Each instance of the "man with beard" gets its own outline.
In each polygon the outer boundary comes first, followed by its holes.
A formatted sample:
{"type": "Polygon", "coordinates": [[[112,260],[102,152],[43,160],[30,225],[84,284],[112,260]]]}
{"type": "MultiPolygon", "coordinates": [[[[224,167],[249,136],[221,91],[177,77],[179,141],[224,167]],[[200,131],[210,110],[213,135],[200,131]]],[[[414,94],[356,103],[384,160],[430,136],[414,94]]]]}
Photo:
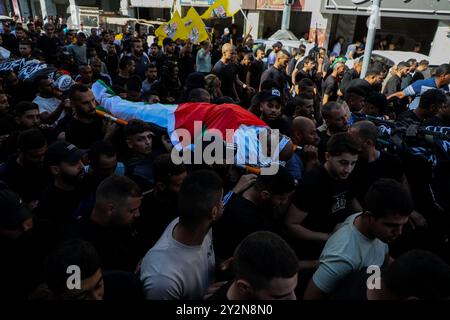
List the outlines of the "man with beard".
{"type": "Polygon", "coordinates": [[[53,82],[45,75],[40,75],[35,78],[35,83],[38,87],[39,93],[33,101],[33,103],[38,104],[42,123],[51,124],[58,122],[63,118],[70,112],[68,103],[57,98],[54,94],[53,82]]]}
{"type": "Polygon", "coordinates": [[[179,211],[180,216],[172,221],[167,227],[157,243],[148,252],[143,259],[140,271],[140,276],[146,299],[153,300],[192,300],[201,299],[211,284],[213,284],[216,265],[214,251],[212,244],[212,234],[211,227],[223,214],[223,192],[222,181],[218,175],[212,171],[204,170],[198,170],[187,176],[182,183],[178,197],[179,211]]]}
{"type": "Polygon", "coordinates": [[[87,53],[86,55],[87,48],[85,43],[86,41],[86,36],[83,32],[79,32],[76,37],[76,43],[73,43],[67,46],[67,51],[72,54],[77,65],[83,64],[87,64],[87,53]]]}
{"type": "Polygon", "coordinates": [[[289,235],[295,244],[295,247],[302,258],[311,259],[317,259],[324,245],[334,230],[337,224],[342,222],[351,214],[361,211],[358,203],[354,198],[348,178],[355,166],[360,150],[359,142],[347,133],[337,133],[330,138],[327,145],[326,162],[324,166],[319,166],[306,173],[298,185],[286,218],[286,227],[289,235]]]}
{"type": "Polygon", "coordinates": [[[133,59],[131,57],[127,56],[123,56],[120,60],[118,67],[119,72],[118,73],[116,77],[114,79],[112,84],[120,86],[125,89],[126,83],[134,74],[135,72],[135,63],[133,59]]]}
{"type": "Polygon", "coordinates": [[[177,201],[181,185],[187,174],[186,167],[182,164],[177,165],[173,163],[169,154],[164,154],[156,158],[153,164],[153,168],[155,187],[148,193],[144,196],[141,208],[141,215],[136,221],[136,225],[144,255],[154,244],[155,244],[161,235],[172,220],[179,216],[177,201]]]}
{"type": "Polygon", "coordinates": [[[46,152],[44,161],[50,172],[54,176],[54,181],[44,190],[42,194],[35,212],[38,217],[42,219],[46,219],[55,225],[56,228],[63,228],[73,221],[76,209],[78,208],[83,197],[84,186],[83,188],[84,168],[81,158],[85,154],[75,146],[65,141],[58,141],[51,144],[46,152]]]}
{"type": "MultiPolygon", "coordinates": [[[[66,131],[65,132],[65,139],[80,148],[85,149],[89,149],[93,142],[108,138],[112,131],[108,131],[103,135],[103,124],[102,119],[96,116],[96,103],[95,98],[91,90],[87,86],[80,84],[76,84],[71,87],[69,94],[70,102],[71,106],[74,111],[74,117],[68,122],[66,131]]],[[[108,128],[113,128],[113,126],[109,126],[108,128]]]]}
{"type": "Polygon", "coordinates": [[[262,73],[260,84],[269,79],[274,80],[277,84],[276,88],[282,93],[284,94],[286,87],[286,75],[285,71],[289,60],[289,53],[284,50],[280,50],[276,55],[276,59],[274,65],[270,67],[262,73]]]}
{"type": "Polygon", "coordinates": [[[323,96],[322,102],[323,106],[329,102],[337,101],[339,94],[338,95],[340,78],[341,78],[345,71],[345,63],[339,62],[333,66],[333,70],[331,74],[324,80],[322,88],[322,92],[323,96]]]}
{"type": "Polygon", "coordinates": [[[45,153],[47,149],[47,143],[45,138],[39,129],[28,129],[19,134],[17,141],[17,147],[18,153],[14,154],[4,163],[0,167],[0,180],[4,182],[27,203],[35,206],[41,192],[48,184],[50,180],[50,176],[43,166],[45,153]]]}
{"type": "Polygon", "coordinates": [[[135,62],[135,73],[140,77],[142,82],[145,78],[145,73],[146,67],[150,62],[150,61],[147,55],[144,51],[142,41],[141,39],[133,39],[131,42],[131,52],[129,55],[135,62]]]}
{"type": "Polygon", "coordinates": [[[93,71],[91,66],[87,64],[82,64],[80,65],[79,66],[79,74],[75,79],[76,83],[82,84],[86,86],[91,87],[94,81],[93,76],[93,71]]]}
{"type": "Polygon", "coordinates": [[[45,34],[40,36],[37,42],[37,47],[43,51],[46,63],[55,65],[57,62],[57,54],[58,48],[63,47],[63,43],[57,36],[55,32],[55,26],[49,22],[44,25],[45,34]]]}
{"type": "Polygon", "coordinates": [[[180,61],[179,60],[175,53],[176,45],[176,44],[171,38],[167,37],[163,39],[163,51],[164,53],[159,55],[156,60],[156,65],[158,69],[158,74],[162,75],[162,70],[164,65],[168,62],[178,63],[180,61]]]}
{"type": "Polygon", "coordinates": [[[317,165],[319,165],[317,147],[320,140],[313,120],[302,116],[294,118],[292,125],[290,137],[293,144],[301,147],[301,149],[296,149],[291,159],[286,163],[286,167],[297,183],[301,180],[305,172],[309,172],[311,170],[317,165]]]}
{"type": "Polygon", "coordinates": [[[237,69],[235,65],[232,61],[235,50],[231,44],[227,43],[222,46],[222,56],[220,60],[215,64],[211,72],[219,78],[221,82],[221,90],[223,95],[231,98],[236,101],[239,100],[237,92],[235,83],[237,78],[237,69]]]}
{"type": "Polygon", "coordinates": [[[265,231],[280,232],[280,208],[287,205],[291,194],[294,190],[295,185],[294,180],[286,168],[280,167],[277,173],[273,175],[259,175],[254,184],[240,195],[233,195],[226,205],[223,216],[213,229],[214,235],[214,244],[216,255],[222,259],[227,259],[231,257],[235,249],[244,238],[250,234],[257,231],[265,231]]]}
{"type": "Polygon", "coordinates": [[[290,126],[289,120],[286,116],[282,114],[282,96],[279,90],[275,88],[274,88],[260,92],[259,97],[261,117],[260,118],[272,129],[278,129],[283,135],[287,132],[290,126]]]}
{"type": "Polygon", "coordinates": [[[102,269],[109,269],[129,271],[136,271],[137,262],[143,257],[136,254],[136,247],[134,243],[134,233],[131,227],[134,221],[140,214],[139,208],[140,208],[142,197],[141,189],[130,179],[124,176],[111,175],[101,182],[96,191],[96,198],[94,208],[90,216],[77,221],[69,231],[69,238],[85,240],[93,244],[100,257],[102,269]]]}
{"type": "Polygon", "coordinates": [[[444,103],[439,106],[437,114],[429,120],[425,122],[425,125],[430,126],[435,126],[450,127],[450,93],[446,93],[446,103],[444,103]]]}
{"type": "Polygon", "coordinates": [[[326,147],[330,137],[336,133],[343,132],[347,132],[349,126],[348,123],[348,113],[346,109],[340,104],[336,102],[330,102],[323,106],[322,111],[322,116],[325,121],[324,130],[322,131],[318,128],[319,132],[320,142],[318,147],[319,151],[319,160],[324,164],[326,147]]]}
{"type": "Polygon", "coordinates": [[[101,80],[107,84],[109,86],[113,85],[112,84],[112,80],[108,73],[103,73],[102,70],[102,63],[103,63],[99,58],[95,57],[90,59],[90,67],[91,65],[93,75],[92,76],[93,82],[98,81],[96,80],[101,80]]]}
{"type": "Polygon", "coordinates": [[[331,237],[327,242],[320,256],[320,265],[309,283],[304,295],[304,300],[320,300],[325,299],[337,289],[344,278],[354,273],[372,266],[387,266],[390,262],[388,243],[392,242],[402,234],[402,229],[408,221],[413,209],[412,199],[407,189],[400,183],[392,179],[380,179],[371,186],[365,198],[366,207],[364,211],[349,216],[342,225],[331,237]]]}

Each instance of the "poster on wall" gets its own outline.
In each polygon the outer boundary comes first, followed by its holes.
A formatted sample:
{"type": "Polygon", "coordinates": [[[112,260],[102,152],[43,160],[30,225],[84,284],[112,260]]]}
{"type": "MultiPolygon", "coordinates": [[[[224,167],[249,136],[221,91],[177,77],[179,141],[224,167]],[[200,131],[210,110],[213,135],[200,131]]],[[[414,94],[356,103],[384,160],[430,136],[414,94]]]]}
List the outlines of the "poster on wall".
{"type": "MultiPolygon", "coordinates": [[[[283,10],[285,0],[257,0],[257,9],[276,10],[283,10]]],[[[292,3],[291,9],[294,11],[301,11],[305,6],[305,4],[306,0],[294,0],[293,5],[292,3]]]]}

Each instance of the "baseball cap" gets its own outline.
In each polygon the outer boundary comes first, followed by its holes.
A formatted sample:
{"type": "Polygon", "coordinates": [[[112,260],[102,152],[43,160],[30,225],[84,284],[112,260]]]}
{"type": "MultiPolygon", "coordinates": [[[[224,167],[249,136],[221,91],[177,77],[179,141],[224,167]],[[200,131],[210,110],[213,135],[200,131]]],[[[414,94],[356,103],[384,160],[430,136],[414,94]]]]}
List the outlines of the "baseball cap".
{"type": "Polygon", "coordinates": [[[169,37],[167,37],[163,39],[163,46],[170,45],[174,43],[173,39],[169,37]]]}
{"type": "Polygon", "coordinates": [[[24,221],[32,217],[32,213],[26,206],[18,194],[9,189],[5,188],[6,189],[0,189],[0,204],[1,208],[0,215],[0,227],[9,230],[15,230],[19,228],[24,221]]]}
{"type": "Polygon", "coordinates": [[[260,102],[264,102],[274,100],[278,100],[281,104],[282,100],[281,94],[279,90],[275,88],[274,88],[261,92],[259,99],[260,102]]]}
{"type": "Polygon", "coordinates": [[[71,163],[79,161],[82,157],[88,151],[79,149],[76,146],[65,141],[56,141],[49,146],[46,153],[45,158],[45,163],[48,165],[57,165],[63,162],[71,162],[71,163]]]}

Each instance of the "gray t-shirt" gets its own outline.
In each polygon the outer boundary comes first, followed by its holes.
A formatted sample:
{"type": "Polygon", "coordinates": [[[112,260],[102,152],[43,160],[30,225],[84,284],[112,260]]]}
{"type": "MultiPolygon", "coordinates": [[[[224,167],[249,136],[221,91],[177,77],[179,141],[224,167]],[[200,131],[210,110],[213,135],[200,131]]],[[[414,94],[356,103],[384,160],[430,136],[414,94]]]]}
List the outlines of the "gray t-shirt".
{"type": "Polygon", "coordinates": [[[341,280],[350,274],[368,267],[372,265],[382,266],[388,251],[388,245],[377,238],[370,239],[361,234],[354,225],[354,220],[362,213],[358,213],[348,217],[342,224],[340,228],[329,238],[321,254],[319,267],[314,274],[312,279],[315,285],[322,291],[326,293],[331,293],[335,291],[341,280]]]}
{"type": "Polygon", "coordinates": [[[171,222],[155,245],[147,253],[142,261],[140,278],[143,285],[145,297],[150,300],[189,300],[202,299],[208,287],[214,282],[215,264],[215,257],[212,242],[212,233],[210,229],[201,246],[191,246],[185,245],[175,240],[172,235],[173,230],[178,223],[179,217],[171,222]]]}

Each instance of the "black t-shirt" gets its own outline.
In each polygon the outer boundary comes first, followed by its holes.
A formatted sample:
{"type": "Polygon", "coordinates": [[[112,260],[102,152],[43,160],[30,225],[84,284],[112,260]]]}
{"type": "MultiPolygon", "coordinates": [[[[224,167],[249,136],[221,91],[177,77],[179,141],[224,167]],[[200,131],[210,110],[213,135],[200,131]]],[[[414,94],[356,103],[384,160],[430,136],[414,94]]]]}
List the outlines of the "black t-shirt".
{"type": "MultiPolygon", "coordinates": [[[[367,80],[358,78],[351,80],[348,84],[346,90],[350,90],[348,89],[351,88],[358,87],[356,88],[361,89],[366,93],[366,97],[370,96],[372,93],[377,91],[378,92],[374,86],[370,85],[370,84],[367,80]]],[[[346,93],[344,92],[343,92],[344,94],[346,93]]]]}
{"type": "Polygon", "coordinates": [[[114,78],[113,83],[113,84],[119,86],[123,88],[125,88],[126,83],[127,83],[130,78],[125,78],[119,75],[118,75],[114,78]]]}
{"type": "Polygon", "coordinates": [[[226,301],[230,300],[227,297],[227,293],[234,281],[228,281],[223,285],[213,294],[208,298],[205,300],[210,301],[226,301]]]}
{"type": "Polygon", "coordinates": [[[156,195],[155,189],[153,191],[145,196],[142,201],[140,209],[140,216],[136,219],[135,224],[137,232],[140,251],[143,255],[157,242],[167,227],[175,218],[179,216],[177,195],[172,193],[164,192],[156,195]]]}
{"type": "Polygon", "coordinates": [[[249,70],[250,74],[250,86],[256,90],[259,90],[260,82],[261,77],[264,69],[264,62],[262,61],[255,60],[251,65],[249,70]]]}
{"type": "Polygon", "coordinates": [[[412,79],[412,83],[413,83],[420,80],[424,80],[425,78],[422,72],[420,71],[416,71],[413,76],[412,79]]]}
{"type": "Polygon", "coordinates": [[[388,81],[383,92],[384,95],[388,96],[401,90],[401,78],[396,75],[393,75],[388,81]]]}
{"type": "Polygon", "coordinates": [[[288,133],[290,128],[291,128],[291,122],[289,118],[287,116],[283,115],[281,117],[275,120],[268,120],[263,118],[262,120],[272,129],[278,129],[282,134],[286,134],[288,133]]]}
{"type": "Polygon", "coordinates": [[[103,131],[103,122],[101,118],[95,117],[93,122],[89,123],[84,123],[74,118],[68,123],[67,128],[65,134],[66,140],[73,144],[81,149],[89,149],[94,142],[102,140],[104,136],[103,131]]]}
{"type": "Polygon", "coordinates": [[[155,157],[151,154],[143,158],[133,158],[128,161],[127,160],[125,174],[138,184],[140,188],[144,191],[148,191],[154,187],[154,180],[153,176],[152,165],[155,157]]]}
{"type": "Polygon", "coordinates": [[[320,138],[318,148],[318,154],[319,160],[321,163],[325,163],[325,154],[328,142],[331,137],[327,133],[327,131],[321,131],[323,132],[318,132],[319,138],[320,138]]]}
{"type": "Polygon", "coordinates": [[[358,78],[359,75],[358,74],[354,69],[350,69],[345,72],[340,83],[340,88],[341,92],[345,94],[347,88],[350,82],[354,79],[358,78]]]}
{"type": "Polygon", "coordinates": [[[329,75],[323,83],[322,89],[323,93],[323,95],[327,95],[329,96],[328,101],[336,101],[338,98],[337,92],[339,88],[338,84],[338,80],[332,75],[329,75]]]}
{"type": "Polygon", "coordinates": [[[214,66],[211,72],[216,75],[221,81],[221,90],[224,96],[230,97],[234,99],[236,98],[233,88],[235,87],[235,81],[237,72],[237,68],[235,67],[233,63],[224,64],[220,59],[214,66]]]}
{"type": "Polygon", "coordinates": [[[58,48],[59,49],[64,45],[58,37],[51,37],[51,38],[46,35],[42,35],[39,39],[37,43],[37,47],[41,49],[45,58],[47,63],[51,63],[52,64],[56,63],[57,59],[56,55],[57,55],[58,48]]]}
{"type": "Polygon", "coordinates": [[[14,117],[7,113],[0,115],[0,136],[9,134],[13,132],[13,131],[17,129],[17,124],[14,119],[14,117]]]}
{"type": "Polygon", "coordinates": [[[284,91],[286,80],[285,74],[283,70],[278,69],[273,66],[271,66],[271,67],[264,71],[261,77],[260,85],[261,84],[265,82],[263,81],[270,80],[268,79],[275,81],[277,84],[277,88],[280,92],[284,92],[284,91]]]}
{"type": "Polygon", "coordinates": [[[68,239],[81,239],[90,242],[94,246],[98,253],[100,258],[102,268],[129,271],[134,272],[140,257],[136,254],[135,250],[133,230],[131,227],[105,227],[96,223],[89,218],[85,218],[76,222],[68,232],[68,239]]]}
{"type": "Polygon", "coordinates": [[[377,180],[383,178],[389,178],[394,179],[400,182],[404,174],[403,166],[401,160],[396,156],[380,150],[380,156],[376,161],[369,163],[363,160],[358,160],[350,178],[350,182],[354,191],[355,196],[362,206],[364,207],[364,198],[371,185],[377,180]]]}
{"type": "Polygon", "coordinates": [[[306,72],[302,69],[297,73],[295,80],[297,84],[303,79],[307,78],[315,83],[316,81],[312,75],[306,72]]]}
{"type": "Polygon", "coordinates": [[[397,120],[399,122],[412,123],[416,122],[418,123],[422,123],[422,119],[421,121],[414,112],[413,110],[408,110],[400,114],[397,120]]]}
{"type": "Polygon", "coordinates": [[[228,259],[233,255],[234,251],[241,241],[248,235],[257,231],[273,231],[274,227],[274,223],[269,213],[264,212],[264,209],[258,207],[250,201],[239,195],[233,195],[227,204],[224,211],[223,215],[213,227],[213,240],[215,252],[217,256],[223,259],[228,259]]]}
{"type": "Polygon", "coordinates": [[[18,164],[16,160],[18,155],[13,155],[8,161],[0,165],[0,180],[8,184],[9,187],[15,192],[27,203],[34,200],[39,200],[41,193],[50,182],[51,177],[47,168],[41,167],[25,167],[18,164]]]}
{"type": "Polygon", "coordinates": [[[312,231],[329,233],[332,232],[337,224],[343,222],[348,216],[355,212],[349,212],[349,207],[354,197],[348,180],[341,180],[333,179],[323,166],[318,166],[305,174],[303,179],[299,183],[295,192],[292,203],[300,210],[309,213],[301,224],[312,231]]]}
{"type": "Polygon", "coordinates": [[[446,121],[446,120],[436,116],[433,117],[425,122],[424,125],[429,126],[435,126],[450,127],[450,121],[446,121]]]}

